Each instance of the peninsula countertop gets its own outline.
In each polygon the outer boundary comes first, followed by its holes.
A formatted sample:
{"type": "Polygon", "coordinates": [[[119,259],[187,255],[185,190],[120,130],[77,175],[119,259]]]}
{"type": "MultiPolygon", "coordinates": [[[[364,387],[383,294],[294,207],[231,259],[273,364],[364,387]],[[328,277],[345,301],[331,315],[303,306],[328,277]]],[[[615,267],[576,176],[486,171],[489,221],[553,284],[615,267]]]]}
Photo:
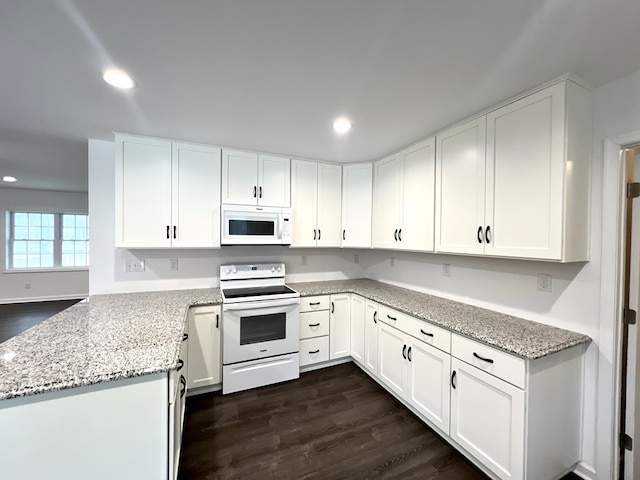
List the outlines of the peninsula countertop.
{"type": "Polygon", "coordinates": [[[181,336],[185,323],[187,308],[192,305],[221,304],[222,298],[219,288],[99,295],[94,295],[35,326],[0,345],[0,400],[89,385],[176,369],[181,336]]]}
{"type": "MultiPolygon", "coordinates": [[[[197,289],[101,295],[94,295],[0,345],[0,400],[77,387],[172,370],[177,367],[181,335],[185,325],[187,309],[191,306],[221,304],[222,296],[219,288],[197,289]]],[[[535,359],[590,341],[589,336],[368,279],[288,283],[303,296],[354,293],[397,310],[524,358],[535,359]]]]}

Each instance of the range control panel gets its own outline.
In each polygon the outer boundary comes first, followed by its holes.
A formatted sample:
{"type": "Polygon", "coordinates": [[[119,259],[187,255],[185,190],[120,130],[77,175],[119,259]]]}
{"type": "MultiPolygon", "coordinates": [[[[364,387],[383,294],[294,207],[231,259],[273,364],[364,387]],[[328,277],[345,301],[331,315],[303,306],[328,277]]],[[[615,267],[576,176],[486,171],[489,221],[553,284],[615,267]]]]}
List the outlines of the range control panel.
{"type": "Polygon", "coordinates": [[[265,263],[263,264],[244,264],[222,265],[220,267],[220,280],[235,280],[248,279],[271,278],[285,277],[285,267],[284,263],[265,263]]]}

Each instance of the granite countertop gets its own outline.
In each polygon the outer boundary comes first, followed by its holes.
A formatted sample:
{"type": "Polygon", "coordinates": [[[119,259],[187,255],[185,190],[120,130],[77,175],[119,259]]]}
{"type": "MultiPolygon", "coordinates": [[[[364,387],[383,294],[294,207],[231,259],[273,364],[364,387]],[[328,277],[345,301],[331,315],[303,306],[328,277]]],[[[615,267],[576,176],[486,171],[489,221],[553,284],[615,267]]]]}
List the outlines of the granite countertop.
{"type": "MultiPolygon", "coordinates": [[[[88,385],[172,370],[176,368],[188,306],[222,304],[221,292],[218,288],[101,295],[94,295],[0,345],[0,400],[88,385]]],[[[535,359],[591,340],[588,336],[403,288],[367,279],[287,283],[303,296],[354,293],[418,318],[525,358],[535,359]]]]}
{"type": "Polygon", "coordinates": [[[418,318],[527,359],[536,359],[590,341],[590,337],[585,335],[485,309],[427,294],[368,279],[347,280],[295,283],[288,283],[289,286],[299,292],[302,296],[321,295],[340,293],[354,293],[407,314],[418,318]]]}
{"type": "Polygon", "coordinates": [[[222,300],[219,288],[120,294],[94,295],[0,345],[0,400],[99,383],[176,369],[180,345],[188,305],[220,304],[222,300]]]}

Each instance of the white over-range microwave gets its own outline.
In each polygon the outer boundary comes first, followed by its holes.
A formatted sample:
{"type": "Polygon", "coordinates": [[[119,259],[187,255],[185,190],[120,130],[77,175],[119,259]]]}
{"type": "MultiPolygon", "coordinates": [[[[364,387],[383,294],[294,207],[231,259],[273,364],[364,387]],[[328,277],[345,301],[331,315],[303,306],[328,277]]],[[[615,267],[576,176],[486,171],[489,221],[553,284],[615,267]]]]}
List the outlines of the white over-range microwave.
{"type": "Polygon", "coordinates": [[[291,208],[222,204],[221,209],[221,245],[290,245],[292,234],[291,220],[292,214],[291,208]]]}

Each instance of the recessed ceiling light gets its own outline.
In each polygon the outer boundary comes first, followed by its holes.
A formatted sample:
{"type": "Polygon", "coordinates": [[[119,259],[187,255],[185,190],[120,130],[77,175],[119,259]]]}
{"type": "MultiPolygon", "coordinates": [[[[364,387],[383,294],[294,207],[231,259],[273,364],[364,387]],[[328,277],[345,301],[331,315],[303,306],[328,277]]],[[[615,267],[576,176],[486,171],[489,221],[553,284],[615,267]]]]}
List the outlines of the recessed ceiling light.
{"type": "Polygon", "coordinates": [[[333,124],[334,131],[339,134],[345,134],[351,129],[352,125],[350,121],[346,118],[345,117],[341,117],[337,119],[336,119],[333,124]]]}
{"type": "Polygon", "coordinates": [[[117,88],[124,89],[130,89],[136,86],[135,82],[125,71],[117,69],[107,69],[103,74],[104,81],[117,88]]]}
{"type": "Polygon", "coordinates": [[[17,179],[15,177],[11,176],[4,176],[3,179],[4,182],[12,183],[17,181],[17,179]]]}

